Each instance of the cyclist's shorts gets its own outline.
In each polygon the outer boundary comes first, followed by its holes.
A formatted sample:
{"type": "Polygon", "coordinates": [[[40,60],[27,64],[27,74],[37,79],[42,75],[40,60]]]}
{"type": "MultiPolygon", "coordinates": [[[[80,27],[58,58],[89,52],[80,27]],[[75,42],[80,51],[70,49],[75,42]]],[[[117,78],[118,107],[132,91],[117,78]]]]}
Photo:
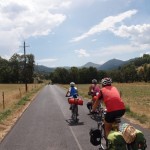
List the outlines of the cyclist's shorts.
{"type": "Polygon", "coordinates": [[[125,110],[123,109],[124,110],[119,110],[111,112],[107,112],[105,116],[105,118],[106,122],[111,123],[113,123],[115,120],[115,118],[121,117],[125,114],[125,110]]]}

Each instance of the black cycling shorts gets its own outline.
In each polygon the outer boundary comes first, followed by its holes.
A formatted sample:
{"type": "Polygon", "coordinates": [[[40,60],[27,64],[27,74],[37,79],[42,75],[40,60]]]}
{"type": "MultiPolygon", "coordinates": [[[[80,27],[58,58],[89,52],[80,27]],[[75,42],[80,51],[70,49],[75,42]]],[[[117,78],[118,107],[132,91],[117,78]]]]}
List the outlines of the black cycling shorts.
{"type": "Polygon", "coordinates": [[[111,123],[113,123],[115,120],[115,118],[122,117],[125,113],[125,109],[121,110],[119,110],[111,112],[107,112],[105,116],[105,118],[106,122],[111,123]]]}

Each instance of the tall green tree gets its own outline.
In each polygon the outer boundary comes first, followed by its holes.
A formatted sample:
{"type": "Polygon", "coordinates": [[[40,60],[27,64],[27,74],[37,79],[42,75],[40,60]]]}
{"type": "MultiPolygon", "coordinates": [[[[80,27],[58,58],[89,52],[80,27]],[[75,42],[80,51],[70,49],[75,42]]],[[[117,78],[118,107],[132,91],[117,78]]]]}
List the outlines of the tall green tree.
{"type": "Polygon", "coordinates": [[[26,56],[26,69],[25,67],[26,75],[26,79],[28,83],[32,83],[33,81],[34,65],[34,61],[35,63],[34,59],[34,55],[30,54],[29,54],[27,55],[26,56]]]}
{"type": "Polygon", "coordinates": [[[79,71],[77,67],[71,67],[69,71],[69,77],[70,75],[69,79],[70,77],[70,83],[72,81],[76,83],[80,82],[79,81],[79,71]]]}
{"type": "Polygon", "coordinates": [[[20,75],[21,77],[20,70],[20,55],[16,53],[9,59],[9,63],[11,68],[10,74],[11,82],[16,83],[18,83],[20,80],[20,75]]]}
{"type": "Polygon", "coordinates": [[[11,82],[10,79],[10,73],[11,69],[9,65],[9,62],[7,60],[0,57],[0,83],[10,83],[11,82]]]}

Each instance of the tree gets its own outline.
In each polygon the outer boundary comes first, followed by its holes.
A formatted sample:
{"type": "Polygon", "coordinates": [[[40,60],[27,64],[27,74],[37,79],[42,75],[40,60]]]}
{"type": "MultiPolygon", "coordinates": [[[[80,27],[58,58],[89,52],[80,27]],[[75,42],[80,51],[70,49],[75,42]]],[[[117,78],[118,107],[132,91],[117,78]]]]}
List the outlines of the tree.
{"type": "Polygon", "coordinates": [[[34,65],[34,56],[32,54],[28,54],[27,56],[26,54],[26,69],[25,67],[26,77],[27,83],[32,83],[33,81],[34,65]]]}
{"type": "Polygon", "coordinates": [[[11,69],[10,76],[11,80],[10,78],[11,82],[16,83],[18,83],[20,80],[20,71],[19,73],[20,69],[20,55],[15,53],[9,60],[9,62],[11,69]]]}
{"type": "Polygon", "coordinates": [[[11,69],[9,65],[9,62],[7,60],[0,57],[0,65],[1,63],[0,68],[0,82],[3,83],[9,83],[10,81],[10,73],[11,69]]]}
{"type": "Polygon", "coordinates": [[[79,69],[79,83],[89,83],[88,72],[89,74],[88,68],[82,67],[84,68],[79,69]]]}
{"type": "Polygon", "coordinates": [[[76,83],[80,82],[79,81],[79,71],[77,67],[71,67],[71,69],[69,71],[69,77],[70,75],[69,79],[70,77],[70,83],[72,81],[76,83]]]}
{"type": "Polygon", "coordinates": [[[58,67],[53,71],[55,72],[50,73],[50,79],[51,79],[53,83],[60,83],[65,84],[63,83],[68,83],[70,79],[70,75],[67,69],[58,67]]]}

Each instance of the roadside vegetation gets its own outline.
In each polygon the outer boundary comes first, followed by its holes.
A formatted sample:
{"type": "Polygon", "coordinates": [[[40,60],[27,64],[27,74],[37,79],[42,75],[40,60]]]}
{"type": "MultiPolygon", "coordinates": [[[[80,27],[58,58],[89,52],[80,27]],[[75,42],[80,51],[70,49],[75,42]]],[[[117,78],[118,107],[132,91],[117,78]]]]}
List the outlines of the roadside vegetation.
{"type": "Polygon", "coordinates": [[[42,83],[44,84],[28,84],[28,91],[26,92],[24,84],[0,84],[0,140],[1,140],[11,127],[15,122],[21,115],[23,112],[34,98],[35,94],[37,94],[37,92],[46,84],[42,83]]]}
{"type": "MultiPolygon", "coordinates": [[[[126,107],[126,113],[125,117],[132,120],[133,121],[135,121],[145,127],[150,128],[150,91],[150,83],[147,83],[141,82],[139,83],[113,83],[113,85],[117,87],[121,92],[122,94],[122,98],[125,103],[126,107]]],[[[88,87],[91,85],[89,84],[76,84],[77,87],[79,92],[79,95],[82,96],[85,101],[88,101],[90,98],[87,93],[88,91],[88,87]]],[[[65,84],[61,84],[60,86],[66,89],[70,85],[65,84]]],[[[86,102],[85,103],[86,105],[86,102]]]]}

